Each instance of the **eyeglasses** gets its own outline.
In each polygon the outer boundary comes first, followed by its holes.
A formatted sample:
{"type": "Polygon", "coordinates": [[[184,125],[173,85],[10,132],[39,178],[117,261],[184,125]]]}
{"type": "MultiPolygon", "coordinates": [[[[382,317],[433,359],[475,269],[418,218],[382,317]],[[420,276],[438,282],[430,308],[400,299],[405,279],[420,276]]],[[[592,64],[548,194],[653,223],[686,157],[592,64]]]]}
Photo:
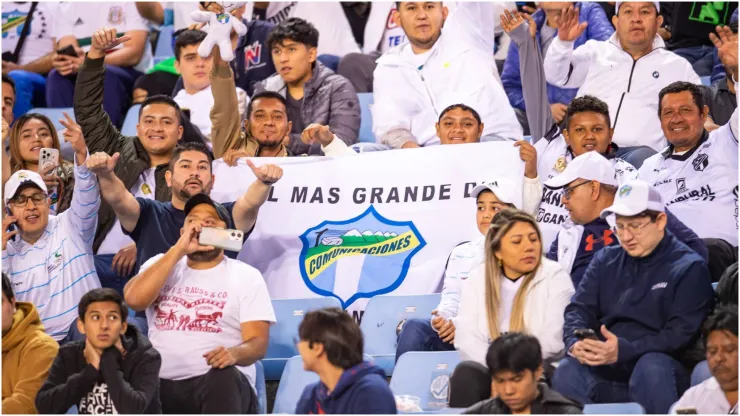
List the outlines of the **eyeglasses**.
{"type": "Polygon", "coordinates": [[[622,234],[626,231],[629,231],[631,235],[635,236],[639,236],[643,234],[643,229],[649,224],[653,223],[653,220],[650,220],[640,225],[630,224],[625,225],[617,224],[613,228],[612,226],[612,231],[618,234],[622,234]]]}
{"type": "Polygon", "coordinates": [[[591,183],[591,181],[586,181],[577,185],[569,187],[565,187],[562,191],[565,198],[570,199],[572,195],[573,190],[583,185],[591,183]]]}
{"type": "Polygon", "coordinates": [[[30,196],[21,195],[14,198],[9,201],[16,207],[26,207],[28,200],[32,200],[34,206],[43,204],[47,199],[47,195],[42,193],[36,193],[30,196]]]}

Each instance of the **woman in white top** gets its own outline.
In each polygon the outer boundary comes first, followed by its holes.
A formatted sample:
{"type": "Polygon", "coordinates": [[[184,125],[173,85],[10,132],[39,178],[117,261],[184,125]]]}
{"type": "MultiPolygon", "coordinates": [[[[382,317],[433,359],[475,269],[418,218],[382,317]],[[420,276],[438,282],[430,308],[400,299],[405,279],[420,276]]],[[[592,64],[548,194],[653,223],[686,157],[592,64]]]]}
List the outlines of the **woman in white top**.
{"type": "Polygon", "coordinates": [[[542,256],[541,234],[534,218],[524,212],[508,208],[496,215],[486,236],[484,262],[472,271],[467,280],[461,284],[461,296],[456,321],[455,345],[464,361],[456,369],[451,380],[450,407],[467,407],[491,397],[489,372],[485,364],[485,356],[492,341],[507,332],[523,332],[535,336],[541,343],[544,361],[552,361],[561,357],[564,348],[562,332],[565,308],[574,292],[570,276],[558,264],[542,256]]]}

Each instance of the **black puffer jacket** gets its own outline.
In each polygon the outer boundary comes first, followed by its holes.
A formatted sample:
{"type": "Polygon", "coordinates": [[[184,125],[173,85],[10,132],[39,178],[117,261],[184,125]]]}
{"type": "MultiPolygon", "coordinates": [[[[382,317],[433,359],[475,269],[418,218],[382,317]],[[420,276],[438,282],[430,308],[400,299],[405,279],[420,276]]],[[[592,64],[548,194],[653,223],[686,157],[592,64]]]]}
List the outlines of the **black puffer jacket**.
{"type": "MultiPolygon", "coordinates": [[[[582,414],[583,406],[578,403],[568,399],[551,389],[545,383],[540,383],[539,388],[540,394],[537,398],[531,405],[531,414],[582,414]]],[[[478,403],[465,411],[464,414],[511,414],[511,409],[499,398],[493,398],[478,403]]]]}

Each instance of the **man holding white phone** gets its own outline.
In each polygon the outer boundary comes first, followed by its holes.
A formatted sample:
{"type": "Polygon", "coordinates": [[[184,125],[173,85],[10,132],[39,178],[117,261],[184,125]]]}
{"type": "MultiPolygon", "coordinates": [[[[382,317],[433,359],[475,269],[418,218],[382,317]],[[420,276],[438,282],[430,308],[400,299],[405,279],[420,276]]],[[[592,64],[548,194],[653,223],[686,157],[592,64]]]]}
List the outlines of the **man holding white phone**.
{"type": "Polygon", "coordinates": [[[270,324],[276,321],[264,279],[258,270],[242,262],[224,256],[224,249],[202,245],[202,233],[209,228],[224,229],[230,221],[230,215],[224,206],[213,201],[203,192],[189,198],[184,206],[185,220],[179,239],[165,253],[154,256],[141,266],[139,274],[128,282],[125,289],[125,302],[136,311],[145,310],[149,324],[149,338],[162,357],[160,376],[162,413],[204,413],[208,414],[257,413],[257,400],[255,390],[256,371],[253,364],[264,356],[268,345],[270,324]]]}

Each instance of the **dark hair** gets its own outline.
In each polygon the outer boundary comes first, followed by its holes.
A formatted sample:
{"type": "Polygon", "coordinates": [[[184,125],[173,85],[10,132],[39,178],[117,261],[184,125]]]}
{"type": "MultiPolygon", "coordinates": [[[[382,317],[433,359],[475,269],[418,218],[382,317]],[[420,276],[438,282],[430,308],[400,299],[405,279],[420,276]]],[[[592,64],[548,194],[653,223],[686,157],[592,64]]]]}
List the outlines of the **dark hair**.
{"type": "Polygon", "coordinates": [[[464,104],[453,104],[444,109],[440,114],[438,122],[442,120],[442,119],[446,113],[455,109],[459,109],[470,112],[477,121],[479,125],[482,123],[480,116],[477,111],[470,107],[464,104]]]}
{"type": "Polygon", "coordinates": [[[729,26],[731,30],[734,34],[737,34],[738,32],[738,20],[736,19],[730,22],[729,26]]]}
{"type": "Polygon", "coordinates": [[[97,288],[99,289],[94,289],[86,293],[81,299],[78,308],[79,317],[84,323],[85,314],[88,308],[92,303],[101,302],[111,302],[116,303],[119,307],[122,321],[126,320],[128,316],[128,308],[122,296],[116,290],[109,288],[97,288]]]}
{"type": "Polygon", "coordinates": [[[15,296],[13,290],[12,285],[8,276],[4,273],[2,273],[2,292],[5,297],[10,301],[15,298],[15,296]]]}
{"type": "Polygon", "coordinates": [[[8,74],[3,73],[2,76],[2,82],[5,83],[9,84],[12,88],[15,96],[16,92],[15,84],[14,80],[7,75],[8,74]]]}
{"type": "Polygon", "coordinates": [[[310,347],[315,343],[322,344],[328,361],[333,365],[343,369],[347,369],[363,362],[363,335],[359,326],[347,312],[339,308],[323,308],[308,312],[299,326],[298,331],[300,340],[308,342],[310,347]]]}
{"type": "Polygon", "coordinates": [[[497,372],[508,371],[514,373],[520,373],[527,369],[534,372],[542,365],[542,353],[540,344],[537,338],[523,333],[515,332],[512,332],[502,335],[492,342],[486,355],[486,363],[492,378],[497,372]]]}
{"type": "Polygon", "coordinates": [[[180,106],[173,100],[170,96],[162,94],[156,94],[158,95],[149,96],[143,101],[139,110],[138,118],[141,119],[142,114],[145,107],[149,105],[156,104],[165,104],[175,108],[177,116],[177,121],[178,125],[182,124],[181,120],[182,114],[180,106]]]}
{"type": "Polygon", "coordinates": [[[566,116],[566,128],[570,128],[570,119],[576,114],[586,112],[593,112],[601,115],[606,118],[607,126],[611,129],[611,123],[608,105],[603,101],[593,96],[587,95],[573,99],[568,106],[566,116]]]}
{"type": "Polygon", "coordinates": [[[207,34],[206,32],[199,30],[184,30],[177,35],[175,43],[175,58],[179,62],[182,48],[187,46],[199,44],[206,38],[207,34]]]}
{"type": "Polygon", "coordinates": [[[319,32],[312,24],[301,18],[291,17],[278,24],[270,33],[267,40],[267,45],[271,51],[276,44],[281,44],[286,40],[290,40],[310,47],[317,48],[318,46],[319,32]]]}
{"type": "Polygon", "coordinates": [[[738,336],[738,313],[737,309],[726,306],[722,306],[717,308],[712,315],[708,317],[704,324],[703,330],[703,334],[705,345],[712,331],[726,331],[738,336]]]}
{"type": "Polygon", "coordinates": [[[207,156],[210,168],[214,159],[213,153],[211,151],[207,146],[199,142],[186,142],[177,145],[174,149],[173,153],[170,159],[168,169],[173,172],[175,165],[179,159],[182,153],[186,151],[195,151],[203,153],[207,156]]]}
{"type": "Polygon", "coordinates": [[[261,99],[275,99],[281,102],[287,111],[287,100],[280,94],[276,92],[272,91],[263,91],[253,95],[249,102],[247,106],[246,113],[246,119],[249,120],[253,109],[253,104],[256,100],[261,99]]]}
{"type": "Polygon", "coordinates": [[[705,105],[706,105],[702,90],[698,85],[683,81],[678,81],[670,84],[662,89],[659,93],[659,101],[658,116],[660,117],[662,110],[662,100],[666,94],[675,94],[687,91],[691,93],[692,97],[700,112],[702,112],[705,105]]]}

